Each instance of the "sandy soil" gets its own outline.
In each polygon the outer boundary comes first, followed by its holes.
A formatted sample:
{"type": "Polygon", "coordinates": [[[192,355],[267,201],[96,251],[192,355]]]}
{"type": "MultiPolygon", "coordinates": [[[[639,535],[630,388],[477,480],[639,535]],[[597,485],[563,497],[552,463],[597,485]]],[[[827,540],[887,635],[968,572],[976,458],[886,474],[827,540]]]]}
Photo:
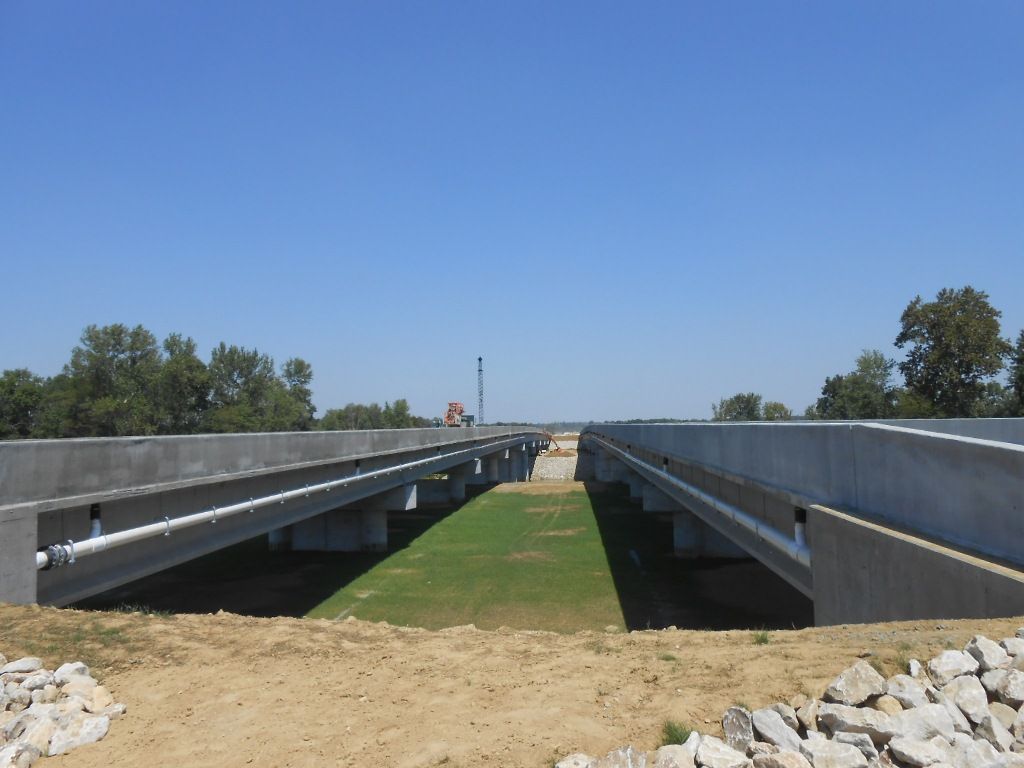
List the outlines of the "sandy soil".
{"type": "Polygon", "coordinates": [[[660,631],[563,635],[514,631],[483,632],[467,626],[435,632],[348,620],[259,619],[227,615],[169,617],[0,606],[0,648],[11,659],[51,642],[45,661],[56,665],[73,646],[58,647],[63,641],[104,660],[96,673],[130,709],[101,742],[45,764],[77,766],[206,766],[549,766],[552,759],[577,750],[599,753],[628,742],[647,749],[656,746],[662,724],[668,717],[715,733],[720,712],[735,702],[757,707],[801,692],[820,693],[831,677],[863,654],[891,672],[909,656],[926,657],[949,645],[960,647],[976,632],[999,638],[1011,635],[1023,620],[934,621],[773,632],[767,645],[754,644],[751,632],[660,631]]]}

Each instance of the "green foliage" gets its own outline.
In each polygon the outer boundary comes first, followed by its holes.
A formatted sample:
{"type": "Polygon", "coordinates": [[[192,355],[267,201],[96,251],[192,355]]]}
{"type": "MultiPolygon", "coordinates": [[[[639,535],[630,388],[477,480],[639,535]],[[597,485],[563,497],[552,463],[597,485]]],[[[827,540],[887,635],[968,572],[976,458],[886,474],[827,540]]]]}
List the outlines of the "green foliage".
{"type": "Polygon", "coordinates": [[[739,393],[729,398],[723,398],[717,405],[713,404],[713,421],[757,421],[762,419],[762,397],[758,394],[751,392],[749,393],[739,393]]]}
{"type": "Polygon", "coordinates": [[[45,383],[42,378],[33,374],[27,369],[4,370],[0,380],[0,439],[25,438],[31,434],[36,417],[44,399],[45,383]]]}
{"type": "Polygon", "coordinates": [[[693,730],[676,721],[671,720],[667,720],[663,723],[662,730],[662,737],[661,746],[683,744],[690,736],[693,730]]]}
{"type": "Polygon", "coordinates": [[[770,641],[769,631],[765,630],[759,630],[752,633],[752,642],[756,645],[767,645],[770,641]]]}
{"type": "Polygon", "coordinates": [[[1024,416],[1024,329],[1019,334],[1012,351],[1009,367],[1009,383],[1011,411],[1009,415],[1018,416],[1024,416]]]}
{"type": "Polygon", "coordinates": [[[901,329],[895,341],[897,348],[907,348],[907,357],[899,366],[909,390],[932,404],[936,415],[947,417],[968,417],[974,415],[979,402],[985,395],[985,380],[994,376],[1003,368],[1003,358],[1011,353],[1011,345],[1000,336],[1000,312],[992,307],[985,292],[967,286],[961,289],[941,289],[933,302],[923,302],[919,295],[905,309],[901,318],[901,329]]]}
{"type": "Polygon", "coordinates": [[[205,413],[209,407],[211,381],[208,369],[196,354],[196,344],[192,338],[183,338],[180,334],[172,333],[163,343],[165,359],[158,377],[158,407],[160,415],[160,433],[165,434],[189,434],[199,431],[205,413]]]}
{"type": "Polygon", "coordinates": [[[877,350],[864,350],[857,359],[855,371],[826,378],[822,393],[815,406],[816,419],[881,419],[894,417],[897,412],[898,389],[892,384],[892,373],[896,363],[877,350]]]}
{"type": "Polygon", "coordinates": [[[793,417],[792,411],[782,403],[777,401],[768,401],[764,403],[762,415],[762,419],[766,421],[790,421],[793,417]]]}

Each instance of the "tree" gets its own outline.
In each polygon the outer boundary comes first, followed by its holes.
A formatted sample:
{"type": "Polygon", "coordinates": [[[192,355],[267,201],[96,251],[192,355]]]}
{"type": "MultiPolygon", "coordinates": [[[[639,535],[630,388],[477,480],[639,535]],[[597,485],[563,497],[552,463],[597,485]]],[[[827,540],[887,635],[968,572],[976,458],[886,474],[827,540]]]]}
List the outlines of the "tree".
{"type": "Polygon", "coordinates": [[[777,401],[768,401],[764,403],[762,419],[766,421],[788,421],[792,419],[793,415],[791,410],[782,403],[777,401]]]}
{"type": "Polygon", "coordinates": [[[762,397],[758,394],[752,393],[739,393],[729,398],[721,399],[717,405],[713,404],[713,421],[757,421],[762,419],[762,397]]]}
{"type": "Polygon", "coordinates": [[[879,350],[863,350],[856,363],[855,371],[826,378],[822,393],[814,409],[821,419],[875,419],[892,418],[896,413],[897,388],[892,384],[892,372],[896,362],[888,359],[879,350]]]}
{"type": "Polygon", "coordinates": [[[312,428],[316,409],[312,402],[312,394],[310,386],[313,376],[313,370],[311,365],[300,358],[292,358],[283,363],[281,376],[287,389],[288,394],[297,407],[292,428],[300,430],[308,430],[312,428]]]}
{"type": "Polygon", "coordinates": [[[211,406],[206,419],[206,427],[212,432],[249,432],[267,429],[273,388],[277,382],[273,359],[255,350],[222,343],[213,350],[208,370],[211,381],[211,406]]]}
{"type": "Polygon", "coordinates": [[[60,386],[67,385],[70,403],[70,428],[75,436],[114,436],[154,434],[157,430],[157,381],[162,361],[155,337],[140,325],[130,329],[121,323],[102,327],[88,325],[81,336],[81,344],[73,349],[69,363],[64,368],[65,379],[60,386]]]}
{"type": "Polygon", "coordinates": [[[1024,329],[1019,334],[1012,351],[1009,367],[1009,389],[1011,393],[1011,416],[1024,416],[1024,329]]]}
{"type": "Polygon", "coordinates": [[[192,434],[200,431],[210,405],[211,378],[206,365],[197,357],[195,341],[172,332],[163,343],[163,349],[166,356],[159,374],[158,393],[161,434],[192,434]]]}
{"type": "Polygon", "coordinates": [[[918,296],[908,304],[901,317],[901,329],[895,341],[897,348],[908,347],[907,358],[898,365],[905,378],[908,389],[933,404],[938,415],[949,417],[964,417],[972,415],[979,400],[983,397],[986,379],[998,373],[1011,349],[1009,343],[1000,337],[1000,312],[992,307],[985,292],[967,286],[958,290],[945,288],[939,291],[935,301],[926,303],[918,296]]]}
{"type": "Polygon", "coordinates": [[[0,380],[0,439],[25,438],[30,436],[36,425],[36,419],[45,394],[45,381],[27,369],[4,370],[0,380]]]}

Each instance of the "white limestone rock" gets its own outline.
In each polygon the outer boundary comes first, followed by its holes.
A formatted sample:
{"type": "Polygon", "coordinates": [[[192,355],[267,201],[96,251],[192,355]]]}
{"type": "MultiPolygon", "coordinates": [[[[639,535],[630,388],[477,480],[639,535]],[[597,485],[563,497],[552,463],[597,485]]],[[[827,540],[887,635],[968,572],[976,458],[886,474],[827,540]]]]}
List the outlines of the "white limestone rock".
{"type": "MultiPolygon", "coordinates": [[[[823,725],[833,734],[841,731],[853,733],[866,733],[876,745],[884,745],[894,735],[894,730],[891,716],[869,708],[860,708],[837,704],[822,703],[819,707],[818,723],[823,725]]],[[[906,710],[910,712],[915,710],[906,710]]]]}
{"type": "Polygon", "coordinates": [[[696,731],[692,731],[688,737],[684,742],[682,746],[695,758],[701,742],[702,738],[701,734],[696,731]]]}
{"type": "Polygon", "coordinates": [[[815,768],[867,768],[868,760],[855,746],[835,741],[823,740],[802,741],[801,752],[815,768]]]}
{"type": "Polygon", "coordinates": [[[668,745],[660,748],[654,753],[652,761],[649,762],[649,768],[695,768],[694,756],[685,748],[681,745],[668,745]]]}
{"type": "Polygon", "coordinates": [[[61,686],[67,683],[74,677],[90,677],[90,671],[87,665],[80,661],[75,662],[70,662],[63,664],[56,669],[54,673],[55,684],[61,686]]]}
{"type": "Polygon", "coordinates": [[[769,754],[759,755],[753,758],[753,768],[812,768],[810,762],[801,754],[797,752],[787,751],[781,751],[774,754],[769,754]]]}
{"type": "Polygon", "coordinates": [[[958,738],[953,742],[951,751],[952,755],[950,762],[955,768],[1002,768],[1002,760],[999,753],[986,741],[973,739],[962,734],[958,734],[958,738]]]}
{"type": "Polygon", "coordinates": [[[795,708],[784,703],[775,703],[768,708],[778,713],[781,717],[784,723],[795,731],[798,731],[800,726],[796,713],[795,708]]]}
{"type": "Polygon", "coordinates": [[[930,704],[921,707],[905,711],[899,715],[889,718],[894,737],[901,736],[928,740],[937,735],[950,742],[956,731],[951,717],[946,708],[939,704],[930,704]]]}
{"type": "Polygon", "coordinates": [[[925,668],[919,660],[915,659],[910,659],[908,662],[908,674],[912,677],[920,681],[925,684],[930,684],[930,678],[928,678],[925,668]]]}
{"type": "Polygon", "coordinates": [[[1015,708],[1020,708],[1024,702],[1024,672],[1013,669],[1011,669],[1001,681],[996,688],[996,694],[1001,701],[1006,704],[1015,708]]]}
{"type": "Polygon", "coordinates": [[[885,694],[873,700],[870,705],[872,708],[890,715],[895,715],[901,713],[904,709],[901,703],[895,697],[885,694]]]}
{"type": "Polygon", "coordinates": [[[993,702],[988,705],[990,713],[1005,727],[1009,730],[1011,730],[1018,715],[1017,710],[1000,702],[993,702]]]}
{"type": "Polygon", "coordinates": [[[807,732],[817,732],[818,728],[817,719],[818,721],[818,712],[819,702],[815,699],[808,699],[802,706],[797,709],[797,719],[807,732]]]}
{"type": "Polygon", "coordinates": [[[979,679],[973,675],[966,675],[955,678],[943,688],[942,692],[945,696],[950,697],[955,704],[972,723],[978,724],[989,715],[988,699],[987,694],[979,679]]]}
{"type": "Polygon", "coordinates": [[[50,741],[48,755],[52,756],[66,753],[81,746],[98,741],[104,737],[109,729],[110,719],[104,716],[93,716],[79,715],[70,718],[66,724],[62,723],[50,741]]]}
{"type": "Polygon", "coordinates": [[[1011,734],[997,719],[988,714],[975,730],[975,737],[983,739],[989,743],[1000,752],[1008,752],[1014,741],[1014,737],[1011,734]]]}
{"type": "Polygon", "coordinates": [[[780,714],[776,710],[764,708],[753,712],[751,718],[755,731],[760,735],[761,740],[787,751],[799,751],[801,739],[796,731],[787,725],[780,714]]]}
{"type": "Polygon", "coordinates": [[[22,688],[31,691],[42,689],[48,685],[52,685],[54,681],[52,674],[45,670],[41,670],[32,674],[28,677],[20,684],[22,688]]]}
{"type": "Polygon", "coordinates": [[[894,737],[889,744],[889,749],[896,758],[909,765],[921,767],[928,766],[944,761],[948,756],[948,752],[940,748],[932,742],[908,737],[894,737]]]}
{"type": "Polygon", "coordinates": [[[597,760],[591,756],[581,753],[574,753],[562,759],[555,764],[555,768],[595,768],[597,764],[597,760]]]}
{"type": "Polygon", "coordinates": [[[972,734],[972,725],[968,719],[948,696],[934,688],[928,688],[926,692],[929,698],[933,703],[941,706],[946,710],[952,721],[956,732],[968,734],[972,734]]]}
{"type": "Polygon", "coordinates": [[[706,768],[748,768],[752,762],[747,758],[745,754],[737,751],[728,746],[724,741],[712,736],[704,735],[697,752],[697,763],[706,768]]]}
{"type": "Polygon", "coordinates": [[[1011,660],[1005,649],[995,642],[982,635],[976,635],[969,641],[964,650],[978,661],[981,672],[1008,666],[1011,660]]]}
{"type": "Polygon", "coordinates": [[[980,678],[982,685],[990,696],[995,696],[997,692],[998,687],[1010,672],[1006,669],[995,669],[982,674],[980,678]]]}
{"type": "Polygon", "coordinates": [[[771,754],[775,754],[781,751],[776,745],[761,741],[753,741],[748,747],[746,753],[748,757],[752,759],[758,755],[771,754]]]}
{"type": "Polygon", "coordinates": [[[1014,736],[1019,740],[1024,740],[1024,705],[1018,711],[1017,715],[1013,724],[1010,729],[1014,736]]]}
{"type": "Polygon", "coordinates": [[[1017,638],[1021,638],[1024,639],[1024,627],[1023,627],[1016,629],[1015,635],[1017,638]]]}
{"type": "Polygon", "coordinates": [[[22,743],[34,747],[40,754],[45,754],[48,750],[49,743],[59,727],[56,720],[44,716],[34,719],[25,729],[18,740],[22,743]]]}
{"type": "Polygon", "coordinates": [[[751,713],[743,707],[734,706],[727,709],[722,720],[722,725],[726,743],[734,750],[745,753],[750,744],[754,741],[751,713]]]}
{"type": "Polygon", "coordinates": [[[899,674],[894,676],[887,681],[887,694],[898,700],[904,709],[909,709],[929,703],[925,690],[925,686],[911,675],[899,674]]]}
{"type": "Polygon", "coordinates": [[[638,752],[633,746],[627,746],[622,748],[611,751],[604,757],[597,761],[596,768],[646,768],[646,753],[638,752]]]}
{"type": "Polygon", "coordinates": [[[1001,641],[1000,644],[1008,654],[1013,657],[1024,655],[1024,638],[1015,637],[1013,638],[1006,638],[1001,641]]]}
{"type": "Polygon", "coordinates": [[[967,674],[975,674],[979,668],[978,661],[971,655],[962,651],[946,650],[928,662],[928,672],[935,685],[941,688],[957,677],[967,674]]]}
{"type": "Polygon", "coordinates": [[[878,696],[886,693],[887,685],[885,679],[866,662],[861,660],[841,673],[830,683],[825,692],[825,699],[829,701],[850,706],[857,706],[873,696],[878,696]]]}
{"type": "Polygon", "coordinates": [[[0,668],[0,674],[17,673],[32,673],[42,669],[43,665],[42,660],[36,657],[25,657],[9,662],[0,668]]]}
{"type": "Polygon", "coordinates": [[[838,732],[834,735],[833,739],[838,742],[852,745],[859,749],[866,759],[871,760],[876,759],[879,755],[878,751],[875,747],[871,739],[867,734],[861,733],[838,732]]]}

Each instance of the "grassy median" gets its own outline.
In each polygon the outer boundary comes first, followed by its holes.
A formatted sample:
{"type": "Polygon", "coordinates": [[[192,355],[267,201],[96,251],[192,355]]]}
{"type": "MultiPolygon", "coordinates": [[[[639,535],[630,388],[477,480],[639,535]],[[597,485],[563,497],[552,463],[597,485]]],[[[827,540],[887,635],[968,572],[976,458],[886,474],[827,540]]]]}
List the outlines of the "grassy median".
{"type": "Polygon", "coordinates": [[[492,491],[477,497],[440,521],[402,549],[363,574],[308,612],[313,617],[340,618],[352,615],[365,620],[385,620],[394,624],[436,628],[472,623],[482,628],[512,627],[566,631],[624,626],[623,615],[591,501],[582,488],[570,491],[552,489],[553,493],[519,492],[514,488],[504,492],[492,491]]]}

